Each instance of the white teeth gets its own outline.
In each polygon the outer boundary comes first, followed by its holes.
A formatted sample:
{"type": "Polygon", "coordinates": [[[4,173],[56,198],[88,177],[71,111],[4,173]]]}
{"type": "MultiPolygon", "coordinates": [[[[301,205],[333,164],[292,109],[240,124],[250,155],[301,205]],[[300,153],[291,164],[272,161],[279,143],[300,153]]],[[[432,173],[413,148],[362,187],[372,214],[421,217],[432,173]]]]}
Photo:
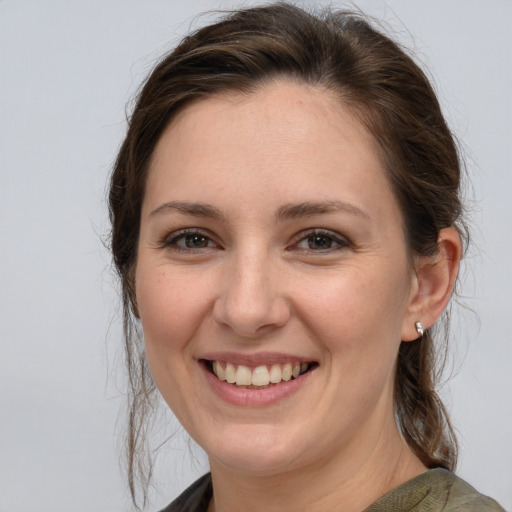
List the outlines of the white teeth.
{"type": "Polygon", "coordinates": [[[251,371],[248,367],[241,365],[239,365],[236,372],[236,384],[240,386],[243,385],[251,385],[252,380],[251,377],[251,371]]]}
{"type": "Polygon", "coordinates": [[[252,379],[251,384],[257,386],[264,386],[268,385],[270,381],[270,377],[269,372],[266,366],[258,366],[253,370],[252,375],[252,379]]]}
{"type": "Polygon", "coordinates": [[[214,361],[213,366],[213,370],[217,377],[222,381],[226,380],[226,375],[225,371],[222,367],[221,363],[218,361],[214,361]]]}
{"type": "Polygon", "coordinates": [[[232,384],[236,382],[236,377],[235,368],[233,364],[229,363],[226,364],[225,374],[226,380],[227,382],[232,384]]]}
{"type": "Polygon", "coordinates": [[[292,367],[291,363],[287,363],[283,366],[282,370],[281,380],[287,381],[291,380],[292,374],[292,367]]]}
{"type": "Polygon", "coordinates": [[[269,367],[265,365],[261,365],[255,368],[251,368],[243,365],[236,366],[232,363],[223,363],[219,361],[213,361],[211,367],[214,374],[222,381],[226,381],[231,384],[235,384],[238,386],[248,386],[265,387],[271,384],[278,384],[283,381],[289,381],[293,378],[297,378],[308,370],[310,364],[306,363],[298,363],[274,364],[269,367]]]}
{"type": "Polygon", "coordinates": [[[277,383],[281,382],[282,378],[281,377],[282,372],[281,371],[281,366],[277,364],[275,364],[271,366],[270,373],[270,383],[277,383]]]}

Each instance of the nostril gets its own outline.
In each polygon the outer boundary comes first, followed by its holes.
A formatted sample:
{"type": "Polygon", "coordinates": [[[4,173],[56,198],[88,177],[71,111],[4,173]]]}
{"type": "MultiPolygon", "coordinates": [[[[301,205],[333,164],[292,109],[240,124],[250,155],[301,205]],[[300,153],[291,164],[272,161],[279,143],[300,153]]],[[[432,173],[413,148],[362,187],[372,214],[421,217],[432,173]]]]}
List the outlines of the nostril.
{"type": "Polygon", "coordinates": [[[256,300],[248,300],[237,295],[229,298],[227,297],[219,298],[215,304],[213,312],[213,317],[217,324],[222,325],[229,328],[238,335],[245,338],[252,338],[257,337],[266,332],[273,329],[282,327],[286,325],[291,315],[289,307],[284,299],[280,297],[260,297],[256,300]]]}

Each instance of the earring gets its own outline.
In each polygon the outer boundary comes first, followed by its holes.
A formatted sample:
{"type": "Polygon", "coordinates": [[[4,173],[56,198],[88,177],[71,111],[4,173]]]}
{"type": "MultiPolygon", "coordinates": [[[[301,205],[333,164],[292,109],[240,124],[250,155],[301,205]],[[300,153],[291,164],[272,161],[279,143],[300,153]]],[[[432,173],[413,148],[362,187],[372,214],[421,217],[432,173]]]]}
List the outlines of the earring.
{"type": "Polygon", "coordinates": [[[424,333],[424,330],[422,325],[420,321],[416,321],[418,322],[415,322],[415,326],[418,334],[422,337],[424,333]]]}

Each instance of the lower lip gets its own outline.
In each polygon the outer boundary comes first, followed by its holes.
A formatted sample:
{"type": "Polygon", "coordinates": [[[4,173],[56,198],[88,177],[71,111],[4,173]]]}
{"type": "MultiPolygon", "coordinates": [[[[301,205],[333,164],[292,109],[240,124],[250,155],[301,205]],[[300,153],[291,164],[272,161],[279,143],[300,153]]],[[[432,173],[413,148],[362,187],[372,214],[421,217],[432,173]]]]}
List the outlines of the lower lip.
{"type": "Polygon", "coordinates": [[[308,380],[312,371],[309,371],[297,378],[292,380],[279,383],[269,388],[259,390],[242,388],[218,379],[209,369],[203,361],[199,363],[208,383],[215,393],[219,397],[226,402],[234,405],[241,406],[261,407],[275,404],[284,400],[299,391],[308,380]]]}

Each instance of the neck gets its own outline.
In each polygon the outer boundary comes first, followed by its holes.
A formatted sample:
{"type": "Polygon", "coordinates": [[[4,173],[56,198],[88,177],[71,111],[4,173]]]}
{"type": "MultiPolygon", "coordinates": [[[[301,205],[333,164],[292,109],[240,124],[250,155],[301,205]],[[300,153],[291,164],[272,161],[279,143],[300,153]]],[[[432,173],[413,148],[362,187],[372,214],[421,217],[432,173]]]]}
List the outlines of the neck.
{"type": "Polygon", "coordinates": [[[210,460],[214,493],[214,498],[210,505],[209,512],[232,512],[238,510],[251,511],[282,512],[304,510],[312,512],[331,512],[339,510],[342,503],[344,512],[360,512],[391,490],[408,480],[422,473],[427,469],[412,452],[399,433],[393,420],[392,425],[392,433],[385,429],[370,436],[366,432],[357,443],[350,443],[351,448],[344,449],[310,465],[274,474],[257,475],[232,471],[214,460],[210,460]]]}

